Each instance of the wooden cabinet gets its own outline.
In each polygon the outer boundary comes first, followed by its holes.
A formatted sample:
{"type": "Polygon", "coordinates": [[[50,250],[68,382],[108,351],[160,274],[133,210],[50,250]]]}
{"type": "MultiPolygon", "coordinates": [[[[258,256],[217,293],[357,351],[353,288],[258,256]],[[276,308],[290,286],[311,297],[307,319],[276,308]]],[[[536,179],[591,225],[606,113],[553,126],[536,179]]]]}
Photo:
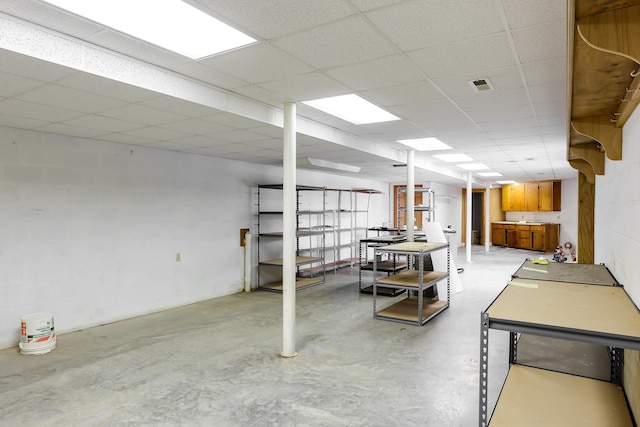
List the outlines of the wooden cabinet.
{"type": "Polygon", "coordinates": [[[503,246],[542,251],[547,252],[554,251],[558,245],[559,233],[559,224],[544,224],[492,223],[492,244],[496,246],[503,246]]]}
{"type": "Polygon", "coordinates": [[[517,247],[527,249],[531,249],[531,241],[530,226],[526,225],[516,225],[517,239],[517,247]]]}
{"type": "Polygon", "coordinates": [[[510,185],[506,185],[502,187],[502,209],[505,211],[525,211],[525,192],[524,185],[520,184],[512,184],[510,185]]]}
{"type": "Polygon", "coordinates": [[[561,181],[547,181],[539,183],[539,196],[540,204],[539,211],[561,211],[561,181]]]}
{"type": "Polygon", "coordinates": [[[501,224],[492,224],[492,241],[493,245],[500,246],[506,246],[506,240],[505,225],[501,224]]]}
{"type": "Polygon", "coordinates": [[[544,181],[542,182],[532,182],[521,184],[516,184],[504,185],[502,188],[502,207],[503,211],[561,211],[561,181],[544,181]]]}
{"type": "Polygon", "coordinates": [[[532,183],[524,183],[524,197],[525,211],[539,211],[539,184],[536,182],[532,183]]]}
{"type": "MultiPolygon", "coordinates": [[[[540,226],[536,225],[534,226],[530,226],[531,244],[531,249],[535,250],[544,251],[545,249],[545,226],[540,226]]],[[[555,245],[554,248],[555,250],[555,245]]]]}

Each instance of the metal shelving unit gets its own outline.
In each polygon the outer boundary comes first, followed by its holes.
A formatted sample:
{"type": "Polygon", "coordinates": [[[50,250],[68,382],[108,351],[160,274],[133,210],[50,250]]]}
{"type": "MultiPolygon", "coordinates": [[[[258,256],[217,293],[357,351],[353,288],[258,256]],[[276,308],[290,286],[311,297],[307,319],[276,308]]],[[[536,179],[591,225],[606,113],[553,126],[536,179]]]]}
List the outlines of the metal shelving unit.
{"type": "MultiPolygon", "coordinates": [[[[414,206],[414,213],[423,215],[422,221],[431,222],[435,221],[435,192],[429,187],[425,188],[421,187],[416,187],[414,190],[415,194],[422,193],[422,202],[419,206],[414,206]]],[[[396,228],[401,229],[405,226],[409,227],[409,224],[401,224],[401,212],[406,211],[407,207],[402,205],[401,200],[401,194],[407,192],[407,187],[399,187],[396,194],[398,211],[397,214],[397,221],[396,228]]]]}
{"type": "MultiPolygon", "coordinates": [[[[375,281],[375,275],[373,276],[371,284],[363,287],[362,280],[362,271],[374,271],[374,265],[373,258],[369,261],[369,253],[370,249],[375,250],[377,248],[406,241],[406,236],[395,235],[393,236],[383,236],[360,239],[359,244],[359,273],[358,280],[359,292],[367,294],[373,294],[373,281],[375,281]]],[[[397,273],[407,268],[408,264],[406,258],[400,260],[398,254],[394,254],[384,259],[380,258],[377,262],[376,266],[376,272],[382,272],[388,275],[397,273]]],[[[377,295],[395,296],[405,292],[404,290],[379,286],[377,289],[377,295]]]]}
{"type": "Polygon", "coordinates": [[[366,237],[370,199],[372,194],[381,194],[379,190],[365,189],[335,189],[331,188],[326,190],[329,195],[335,193],[335,200],[328,200],[326,213],[328,218],[327,234],[330,240],[326,245],[327,255],[325,257],[327,270],[336,270],[342,267],[352,267],[359,262],[357,250],[358,241],[362,237],[366,237]],[[366,195],[366,205],[361,199],[361,195],[366,195]]]}
{"type": "MultiPolygon", "coordinates": [[[[324,259],[326,226],[325,217],[326,191],[325,187],[296,186],[296,265],[297,269],[296,286],[297,290],[324,283],[325,279],[324,259]],[[301,195],[306,192],[319,195],[308,203],[309,209],[301,209],[303,201],[301,195]],[[311,209],[311,204],[318,205],[318,209],[311,209]]],[[[265,200],[264,192],[272,190],[283,191],[283,184],[257,185],[257,255],[258,259],[257,282],[259,289],[282,293],[281,269],[283,261],[281,257],[282,251],[282,224],[281,197],[273,197],[265,200]]]]}
{"type": "MultiPolygon", "coordinates": [[[[376,248],[375,254],[404,255],[408,257],[409,263],[408,269],[381,279],[375,279],[373,286],[373,310],[374,318],[422,326],[450,306],[450,256],[448,244],[444,243],[410,242],[405,242],[376,248]],[[378,311],[377,302],[377,291],[379,286],[406,291],[408,297],[378,311]],[[425,257],[434,251],[447,250],[447,271],[424,271],[425,257]],[[447,279],[447,293],[446,300],[438,300],[437,285],[443,279],[447,279]]],[[[374,260],[374,274],[377,273],[377,256],[374,260]]]]}
{"type": "Polygon", "coordinates": [[[640,350],[640,312],[621,285],[616,282],[604,266],[567,265],[560,268],[554,264],[542,265],[525,262],[500,294],[481,315],[480,348],[480,362],[479,425],[483,427],[495,422],[496,425],[584,425],[631,426],[632,422],[623,390],[619,387],[622,375],[624,349],[640,350]],[[610,348],[611,382],[589,378],[517,364],[518,334],[527,334],[602,345],[610,348]],[[488,414],[489,333],[491,329],[508,331],[510,340],[509,355],[510,369],[490,420],[488,414]],[[552,280],[541,280],[534,276],[544,275],[552,280]],[[576,281],[570,282],[569,271],[574,275],[576,281]]]}

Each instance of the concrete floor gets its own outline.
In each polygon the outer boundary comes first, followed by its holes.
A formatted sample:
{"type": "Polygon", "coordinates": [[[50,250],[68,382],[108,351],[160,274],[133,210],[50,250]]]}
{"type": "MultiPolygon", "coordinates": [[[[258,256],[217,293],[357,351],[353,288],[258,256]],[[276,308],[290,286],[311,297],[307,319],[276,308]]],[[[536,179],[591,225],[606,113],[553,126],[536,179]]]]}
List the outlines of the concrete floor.
{"type": "MultiPolygon", "coordinates": [[[[0,426],[411,426],[470,426],[478,424],[478,370],[480,312],[488,306],[524,259],[542,254],[507,248],[494,248],[488,253],[480,246],[473,248],[473,264],[465,263],[464,248],[458,254],[458,266],[466,269],[460,276],[464,292],[452,295],[451,307],[422,327],[372,319],[372,297],[358,292],[358,269],[343,269],[336,275],[328,274],[326,284],[297,292],[297,358],[282,360],[281,295],[265,292],[241,293],[137,318],[58,336],[58,347],[44,356],[21,356],[16,347],[0,351],[0,426]]],[[[492,331],[490,335],[490,403],[493,408],[508,367],[508,332],[492,331]]]]}

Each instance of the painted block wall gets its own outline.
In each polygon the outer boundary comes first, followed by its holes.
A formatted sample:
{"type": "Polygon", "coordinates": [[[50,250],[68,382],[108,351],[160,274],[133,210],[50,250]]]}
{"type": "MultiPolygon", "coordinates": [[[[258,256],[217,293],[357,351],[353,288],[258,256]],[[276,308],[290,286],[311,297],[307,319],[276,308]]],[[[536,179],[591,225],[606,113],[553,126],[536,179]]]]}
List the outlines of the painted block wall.
{"type": "Polygon", "coordinates": [[[640,264],[637,259],[640,252],[640,229],[639,225],[640,215],[640,162],[640,109],[636,109],[623,128],[623,159],[619,161],[605,160],[605,176],[596,176],[594,232],[594,262],[605,263],[630,295],[636,304],[640,306],[640,264]]]}
{"type": "MultiPolygon", "coordinates": [[[[238,292],[243,289],[244,255],[239,243],[239,229],[253,226],[252,189],[256,183],[277,183],[282,181],[282,168],[256,165],[219,159],[0,127],[0,302],[0,349],[18,345],[20,317],[28,313],[44,311],[53,313],[58,334],[238,292]]],[[[298,184],[386,188],[379,183],[363,180],[349,180],[315,172],[298,171],[298,184]]],[[[387,216],[387,195],[372,199],[374,214],[381,211],[380,222],[387,216]]]]}

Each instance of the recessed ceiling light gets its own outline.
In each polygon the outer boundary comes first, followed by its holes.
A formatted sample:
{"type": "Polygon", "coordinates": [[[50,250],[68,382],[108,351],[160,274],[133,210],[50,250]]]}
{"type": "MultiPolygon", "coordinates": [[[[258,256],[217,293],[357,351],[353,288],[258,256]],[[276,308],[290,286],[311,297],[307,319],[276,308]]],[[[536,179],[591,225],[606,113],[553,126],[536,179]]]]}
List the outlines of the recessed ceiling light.
{"type": "Polygon", "coordinates": [[[489,167],[481,163],[465,163],[463,164],[458,164],[457,166],[463,169],[468,170],[482,170],[489,169],[489,167]]]}
{"type": "Polygon", "coordinates": [[[515,184],[516,182],[512,180],[507,180],[503,181],[495,181],[499,184],[515,184]]]}
{"type": "Polygon", "coordinates": [[[446,162],[456,162],[473,161],[474,159],[465,154],[442,154],[440,155],[433,155],[433,157],[442,160],[446,162]]]}
{"type": "Polygon", "coordinates": [[[400,118],[392,114],[354,94],[349,94],[307,101],[303,101],[302,103],[357,125],[400,120],[400,118]]]}
{"type": "Polygon", "coordinates": [[[193,59],[199,59],[255,42],[257,41],[181,0],[73,0],[41,0],[43,1],[111,28],[193,59]]]}
{"type": "Polygon", "coordinates": [[[453,148],[437,139],[438,138],[430,137],[429,138],[409,139],[397,140],[397,142],[410,147],[418,151],[423,151],[446,150],[453,148]]]}
{"type": "Polygon", "coordinates": [[[477,174],[484,177],[492,177],[501,176],[503,175],[497,172],[482,172],[477,174]]]}

